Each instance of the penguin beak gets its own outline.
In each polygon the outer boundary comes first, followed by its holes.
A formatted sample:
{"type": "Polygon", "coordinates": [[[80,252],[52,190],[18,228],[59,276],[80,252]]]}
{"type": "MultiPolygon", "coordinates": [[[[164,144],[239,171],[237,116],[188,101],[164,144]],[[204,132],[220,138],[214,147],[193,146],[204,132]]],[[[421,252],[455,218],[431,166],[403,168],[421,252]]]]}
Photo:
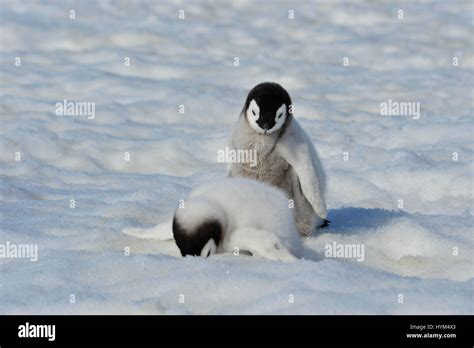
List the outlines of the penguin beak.
{"type": "Polygon", "coordinates": [[[269,129],[270,128],[268,124],[264,124],[263,127],[262,126],[265,136],[267,133],[267,132],[269,129]]]}

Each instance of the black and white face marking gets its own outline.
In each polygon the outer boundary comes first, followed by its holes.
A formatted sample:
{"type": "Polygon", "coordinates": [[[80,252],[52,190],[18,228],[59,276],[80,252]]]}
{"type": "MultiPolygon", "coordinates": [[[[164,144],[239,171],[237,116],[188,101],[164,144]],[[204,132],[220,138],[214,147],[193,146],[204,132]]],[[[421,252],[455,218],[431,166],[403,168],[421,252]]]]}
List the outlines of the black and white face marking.
{"type": "Polygon", "coordinates": [[[217,246],[214,240],[215,239],[209,239],[209,240],[204,246],[201,251],[201,252],[200,256],[204,257],[208,257],[211,255],[215,254],[217,249],[217,246]]]}
{"type": "Polygon", "coordinates": [[[285,123],[289,113],[289,108],[291,104],[291,100],[287,92],[280,85],[273,83],[262,83],[253,88],[249,93],[244,108],[246,117],[249,124],[258,134],[270,134],[275,132],[282,128],[285,123]]]}
{"type": "Polygon", "coordinates": [[[175,216],[173,220],[173,233],[175,241],[183,257],[187,255],[208,257],[209,256],[216,253],[222,232],[221,224],[216,220],[209,220],[199,224],[191,228],[186,228],[181,224],[180,224],[175,216]]]}
{"type": "Polygon", "coordinates": [[[287,114],[287,109],[285,104],[283,104],[276,110],[274,115],[270,112],[260,114],[260,109],[255,99],[252,99],[247,110],[246,116],[248,121],[250,125],[257,133],[264,134],[270,134],[278,130],[282,127],[285,122],[287,114]]]}

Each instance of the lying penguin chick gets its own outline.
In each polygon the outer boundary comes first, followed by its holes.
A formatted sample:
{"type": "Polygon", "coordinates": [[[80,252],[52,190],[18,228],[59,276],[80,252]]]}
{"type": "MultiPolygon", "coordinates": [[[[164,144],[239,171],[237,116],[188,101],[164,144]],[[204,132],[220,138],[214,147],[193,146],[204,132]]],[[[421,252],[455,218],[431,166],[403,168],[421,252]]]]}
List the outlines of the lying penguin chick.
{"type": "Polygon", "coordinates": [[[227,178],[213,183],[204,185],[194,189],[185,201],[183,207],[177,208],[174,216],[172,229],[175,241],[183,256],[190,255],[198,255],[206,257],[216,253],[233,252],[246,252],[273,260],[291,261],[301,256],[302,247],[291,210],[288,201],[283,192],[263,183],[249,179],[237,178],[227,178]]]}
{"type": "Polygon", "coordinates": [[[278,84],[266,82],[256,86],[249,92],[237,124],[230,138],[229,147],[237,152],[242,150],[257,154],[254,162],[243,161],[230,162],[228,170],[228,177],[243,177],[258,180],[279,188],[285,192],[288,198],[292,199],[294,203],[295,220],[299,231],[302,235],[310,235],[317,227],[324,227],[328,225],[326,204],[324,199],[325,187],[325,174],[314,145],[303,128],[294,117],[291,98],[286,90],[278,84]]]}

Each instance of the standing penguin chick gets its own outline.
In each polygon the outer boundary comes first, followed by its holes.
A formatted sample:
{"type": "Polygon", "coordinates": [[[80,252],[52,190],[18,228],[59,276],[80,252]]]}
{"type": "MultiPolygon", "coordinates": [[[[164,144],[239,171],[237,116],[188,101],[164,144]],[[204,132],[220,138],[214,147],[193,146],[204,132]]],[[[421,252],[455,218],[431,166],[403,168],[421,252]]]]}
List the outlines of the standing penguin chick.
{"type": "Polygon", "coordinates": [[[241,150],[254,151],[257,159],[256,163],[230,163],[228,169],[228,176],[252,178],[280,188],[285,192],[288,198],[294,200],[294,206],[296,222],[300,234],[309,235],[318,227],[323,227],[328,225],[326,204],[324,200],[325,186],[325,175],[316,151],[310,139],[293,116],[291,99],[287,91],[280,84],[266,82],[256,86],[249,92],[236,127],[231,136],[229,147],[237,151],[241,150]]]}
{"type": "Polygon", "coordinates": [[[240,178],[229,178],[193,189],[182,207],[176,208],[172,228],[175,241],[182,255],[198,255],[206,257],[212,254],[237,251],[244,252],[274,260],[290,261],[301,256],[302,247],[291,210],[289,209],[287,199],[281,191],[257,181],[240,178]]]}

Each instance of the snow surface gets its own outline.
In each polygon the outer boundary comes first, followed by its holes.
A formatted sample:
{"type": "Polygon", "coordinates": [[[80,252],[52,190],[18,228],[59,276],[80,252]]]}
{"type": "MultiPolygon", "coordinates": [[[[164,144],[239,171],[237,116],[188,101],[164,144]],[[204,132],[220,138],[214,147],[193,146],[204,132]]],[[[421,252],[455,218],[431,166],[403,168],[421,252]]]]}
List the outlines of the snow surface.
{"type": "Polygon", "coordinates": [[[471,1],[283,2],[234,1],[220,6],[218,2],[86,1],[0,1],[1,77],[1,243],[38,243],[39,261],[0,258],[0,313],[133,313],[332,314],[473,313],[473,226],[472,197],[473,124],[472,113],[473,45],[471,1]],[[223,149],[249,89],[261,81],[281,82],[293,98],[296,117],[312,138],[327,172],[330,228],[305,240],[306,257],[291,264],[235,255],[216,255],[209,259],[180,257],[174,243],[126,235],[122,229],[149,227],[168,220],[179,199],[185,198],[192,187],[225,176],[225,164],[215,162],[218,149],[223,149]],[[388,100],[421,102],[421,118],[381,116],[379,104],[388,100]],[[365,260],[324,258],[324,246],[333,242],[365,244],[365,260]],[[65,100],[96,102],[96,118],[55,115],[55,103],[65,100]],[[178,20],[178,10],[185,9],[186,19],[178,20]],[[343,67],[343,56],[350,58],[350,66],[343,67]],[[76,19],[69,20],[70,9],[76,10],[76,19]],[[178,113],[178,105],[185,104],[185,114],[178,113]],[[293,9],[296,17],[289,21],[288,10],[293,9]],[[21,57],[21,67],[14,66],[15,57],[21,57]],[[399,8],[404,10],[404,19],[397,19],[399,8]],[[234,57],[240,57],[240,67],[234,67],[234,57]],[[452,66],[452,57],[458,57],[459,66],[452,66]],[[22,161],[15,161],[15,152],[21,152],[22,161]],[[124,152],[130,152],[131,161],[124,161],[124,152]],[[130,57],[131,66],[124,66],[124,58],[130,57]],[[76,209],[70,209],[70,200],[75,199],[76,209]]]}

